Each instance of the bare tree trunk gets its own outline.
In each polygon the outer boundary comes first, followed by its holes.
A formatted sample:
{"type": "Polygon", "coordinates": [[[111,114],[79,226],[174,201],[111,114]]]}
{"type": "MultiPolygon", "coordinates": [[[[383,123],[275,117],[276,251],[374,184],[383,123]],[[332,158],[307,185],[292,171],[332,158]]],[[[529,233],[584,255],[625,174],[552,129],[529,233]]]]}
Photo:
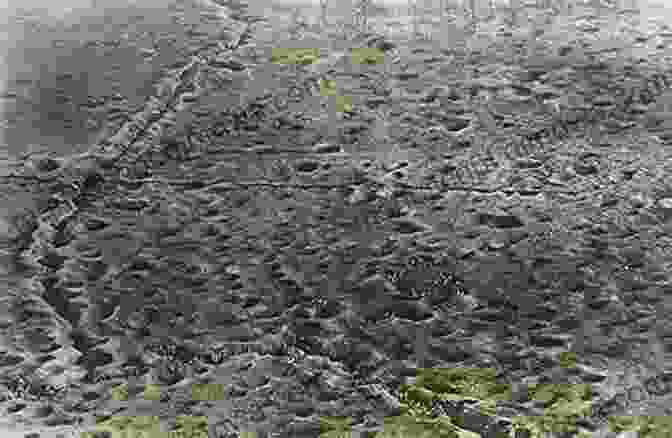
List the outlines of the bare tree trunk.
{"type": "Polygon", "coordinates": [[[320,0],[320,6],[321,14],[320,18],[322,26],[326,27],[328,24],[327,16],[328,0],[320,0]]]}
{"type": "Polygon", "coordinates": [[[361,13],[360,22],[360,32],[368,32],[368,15],[370,11],[371,0],[360,0],[360,15],[361,13]]]}
{"type": "Polygon", "coordinates": [[[527,55],[530,60],[536,56],[536,33],[538,26],[535,16],[530,19],[530,28],[528,38],[527,55]]]}

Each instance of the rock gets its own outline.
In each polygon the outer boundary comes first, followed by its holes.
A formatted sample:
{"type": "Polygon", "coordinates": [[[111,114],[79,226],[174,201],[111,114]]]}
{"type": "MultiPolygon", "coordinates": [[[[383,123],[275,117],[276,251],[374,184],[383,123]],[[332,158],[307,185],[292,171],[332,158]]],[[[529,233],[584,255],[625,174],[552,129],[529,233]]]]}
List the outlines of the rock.
{"type": "Polygon", "coordinates": [[[394,49],[398,46],[382,36],[372,36],[366,43],[367,47],[375,48],[384,52],[386,52],[394,49]]]}
{"type": "Polygon", "coordinates": [[[487,225],[497,228],[513,228],[525,226],[519,217],[515,215],[507,214],[479,213],[477,216],[477,223],[487,225]]]}
{"type": "Polygon", "coordinates": [[[156,50],[147,48],[142,48],[141,47],[140,52],[143,57],[150,57],[154,56],[157,52],[156,50]]]}
{"type": "Polygon", "coordinates": [[[329,143],[321,143],[313,146],[312,151],[313,153],[322,154],[329,154],[342,152],[343,150],[341,146],[337,144],[329,143]]]}
{"type": "Polygon", "coordinates": [[[583,364],[577,364],[576,368],[576,372],[580,375],[582,380],[591,383],[597,383],[605,381],[609,377],[609,373],[587,365],[583,364]]]}
{"type": "Polygon", "coordinates": [[[403,234],[410,234],[430,231],[434,228],[432,226],[423,222],[417,218],[405,217],[399,218],[392,218],[391,221],[393,225],[396,232],[403,234]]]}
{"type": "Polygon", "coordinates": [[[305,173],[311,173],[315,171],[320,167],[320,163],[316,161],[308,160],[304,160],[294,165],[294,170],[298,172],[305,173]]]}
{"type": "Polygon", "coordinates": [[[85,220],[84,225],[88,231],[98,231],[103,229],[110,225],[109,221],[100,217],[90,216],[85,220]]]}
{"type": "Polygon", "coordinates": [[[128,198],[120,199],[115,200],[109,204],[114,207],[123,210],[138,211],[148,207],[149,203],[147,199],[139,198],[132,198],[128,198]]]}
{"type": "Polygon", "coordinates": [[[421,76],[419,71],[407,70],[409,71],[400,72],[393,74],[393,78],[396,79],[404,81],[417,78],[421,76]]]}
{"type": "Polygon", "coordinates": [[[555,334],[535,334],[530,336],[530,341],[534,346],[539,347],[545,348],[562,347],[567,347],[573,338],[569,335],[555,334]]]}
{"type": "Polygon", "coordinates": [[[462,130],[466,128],[470,125],[471,121],[470,119],[464,117],[460,117],[447,115],[441,122],[443,127],[449,131],[453,132],[457,132],[462,130]]]}

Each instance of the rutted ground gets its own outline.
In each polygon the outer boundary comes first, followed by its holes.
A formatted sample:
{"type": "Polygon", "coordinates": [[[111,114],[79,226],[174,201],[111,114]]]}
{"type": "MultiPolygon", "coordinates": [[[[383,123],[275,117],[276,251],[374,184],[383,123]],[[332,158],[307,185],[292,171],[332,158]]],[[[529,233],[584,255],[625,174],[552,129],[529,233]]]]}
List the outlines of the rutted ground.
{"type": "MultiPolygon", "coordinates": [[[[619,87],[625,74],[595,63],[549,72],[547,62],[505,75],[486,70],[484,58],[472,84],[420,91],[416,80],[428,71],[430,54],[417,54],[396,77],[406,102],[386,101],[407,111],[391,116],[391,124],[401,126],[394,151],[367,142],[369,113],[355,113],[337,137],[292,115],[291,108],[275,118],[284,103],[260,92],[233,112],[230,98],[246,83],[232,73],[268,54],[239,50],[237,59],[218,59],[215,46],[202,50],[162,82],[140,113],[96,150],[69,161],[43,159],[31,172],[61,197],[46,205],[24,256],[39,267],[31,306],[17,296],[2,333],[20,327],[2,360],[19,376],[38,369],[56,391],[51,401],[43,387],[23,387],[9,374],[5,390],[24,399],[4,402],[5,415],[38,424],[62,423],[91,413],[113,415],[207,415],[215,430],[266,429],[294,436],[316,436],[324,416],[351,416],[360,427],[368,428],[400,410],[399,387],[421,367],[495,367],[506,382],[567,380],[592,383],[597,390],[595,419],[610,413],[640,412],[652,415],[666,413],[670,393],[664,353],[648,340],[666,338],[667,283],[668,149],[644,127],[647,118],[638,113],[669,84],[669,73],[632,73],[642,85],[635,95],[609,101],[609,86],[619,87]],[[504,135],[526,133],[518,144],[478,147],[477,122],[469,90],[508,90],[513,82],[524,108],[527,96],[560,97],[582,71],[608,80],[587,83],[597,96],[590,104],[605,107],[623,123],[608,126],[599,143],[585,141],[584,106],[575,102],[576,120],[563,120],[570,132],[548,130],[532,106],[511,116],[498,106],[492,115],[504,135]],[[112,400],[112,386],[130,382],[131,387],[156,383],[172,398],[161,403],[112,400]],[[225,400],[216,403],[193,400],[188,389],[193,382],[224,384],[225,400]],[[561,368],[559,355],[569,349],[580,353],[577,376],[561,368]],[[216,96],[222,75],[234,75],[233,84],[216,96]],[[410,119],[427,132],[427,138],[403,124],[410,119]],[[46,333],[34,323],[43,314],[46,333]],[[16,325],[30,317],[30,328],[16,325]]],[[[512,408],[519,414],[532,404],[523,400],[512,408]]],[[[367,90],[365,80],[347,86],[367,90]]]]}

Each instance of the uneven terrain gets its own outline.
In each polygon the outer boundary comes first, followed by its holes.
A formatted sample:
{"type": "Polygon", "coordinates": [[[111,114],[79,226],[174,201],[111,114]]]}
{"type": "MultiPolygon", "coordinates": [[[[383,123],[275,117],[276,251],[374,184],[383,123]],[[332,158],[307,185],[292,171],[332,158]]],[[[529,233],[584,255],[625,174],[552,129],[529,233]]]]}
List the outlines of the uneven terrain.
{"type": "MultiPolygon", "coordinates": [[[[194,34],[196,48],[154,82],[153,94],[88,151],[72,157],[34,156],[7,176],[8,187],[34,193],[33,214],[15,219],[8,229],[19,253],[2,311],[2,416],[9,425],[52,426],[93,422],[92,416],[156,415],[169,424],[178,415],[206,416],[215,437],[243,430],[297,437],[319,435],[321,418],[350,415],[358,430],[379,430],[383,420],[404,410],[400,388],[422,368],[495,368],[499,381],[513,385],[541,383],[588,383],[594,388],[593,413],[582,420],[580,429],[602,437],[609,414],[668,415],[670,408],[669,337],[669,221],[672,204],[668,165],[670,154],[665,96],[672,77],[664,55],[672,31],[633,13],[594,15],[583,9],[544,28],[530,56],[528,28],[507,31],[495,20],[483,26],[474,45],[455,39],[449,48],[431,42],[370,35],[345,43],[306,30],[302,41],[270,30],[267,22],[245,27],[244,8],[231,6],[217,33],[194,34]],[[339,95],[353,96],[350,112],[338,112],[315,91],[316,68],[271,62],[278,47],[316,47],[347,54],[348,46],[384,47],[386,62],[366,65],[335,55],[324,70],[337,84],[339,95]],[[189,390],[194,383],[222,384],[225,396],[216,401],[195,400],[189,390]],[[162,400],[143,400],[140,390],[146,383],[160,385],[162,400]],[[127,400],[114,399],[112,388],[128,384],[127,400]],[[578,354],[574,367],[562,366],[566,352],[578,354]]],[[[509,418],[538,410],[534,401],[521,395],[497,414],[509,418]]],[[[486,424],[473,420],[463,428],[485,434],[486,424]]]]}

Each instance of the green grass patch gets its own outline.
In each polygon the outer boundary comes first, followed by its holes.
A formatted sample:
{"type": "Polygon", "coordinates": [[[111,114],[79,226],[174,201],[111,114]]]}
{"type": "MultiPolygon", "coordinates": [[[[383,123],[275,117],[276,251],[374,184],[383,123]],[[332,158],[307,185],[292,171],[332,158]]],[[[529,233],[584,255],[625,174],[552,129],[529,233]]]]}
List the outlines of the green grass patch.
{"type": "Polygon", "coordinates": [[[192,399],[199,401],[212,401],[223,400],[225,396],[225,387],[221,384],[193,384],[192,387],[192,399]]]}
{"type": "Polygon", "coordinates": [[[166,438],[166,433],[160,429],[159,417],[154,416],[112,416],[96,422],[95,429],[96,432],[109,432],[113,438],[166,438]]]}
{"type": "Polygon", "coordinates": [[[145,385],[143,396],[145,400],[150,400],[159,401],[161,398],[161,390],[160,386],[151,384],[147,385],[145,385]]]}
{"type": "MultiPolygon", "coordinates": [[[[432,402],[439,400],[478,400],[482,415],[496,416],[496,402],[511,399],[511,385],[496,382],[496,370],[489,368],[446,368],[420,370],[414,383],[410,385],[403,385],[400,391],[400,400],[402,404],[402,415],[386,419],[384,430],[375,435],[379,438],[404,437],[422,437],[475,438],[481,435],[463,428],[463,419],[445,416],[431,417],[432,402]]],[[[577,432],[577,419],[590,415],[593,395],[591,386],[580,384],[540,384],[530,386],[530,397],[543,403],[545,416],[520,416],[513,419],[513,434],[517,431],[527,431],[531,438],[543,438],[548,433],[577,432]]],[[[332,428],[321,437],[335,438],[347,435],[348,423],[341,418],[330,423],[332,428]]],[[[658,426],[658,430],[665,430],[662,426],[658,426]]]]}
{"type": "Polygon", "coordinates": [[[577,365],[577,355],[575,352],[568,351],[562,352],[559,356],[560,366],[564,368],[575,368],[577,365]]]}
{"type": "Polygon", "coordinates": [[[337,95],[329,98],[334,99],[335,108],[338,113],[351,113],[353,110],[352,99],[348,96],[342,96],[337,95]]]}
{"type": "Polygon", "coordinates": [[[334,104],[337,112],[341,113],[353,111],[352,99],[348,96],[342,96],[337,94],[337,88],[335,80],[320,79],[320,94],[324,97],[330,98],[335,100],[334,104]]]}
{"type": "MultiPolygon", "coordinates": [[[[191,389],[192,393],[192,399],[198,401],[215,401],[224,399],[225,387],[220,384],[194,384],[191,389]]],[[[153,384],[149,384],[144,387],[142,395],[145,400],[160,401],[162,395],[161,386],[153,384]]],[[[111,390],[111,395],[113,400],[120,401],[129,401],[129,389],[128,384],[120,384],[115,386],[111,390]]]]}
{"type": "MultiPolygon", "coordinates": [[[[479,438],[479,434],[464,429],[459,426],[459,419],[444,416],[434,417],[430,416],[433,401],[440,399],[461,399],[478,398],[489,415],[494,415],[495,401],[510,397],[511,391],[508,385],[495,382],[496,370],[487,368],[461,368],[447,369],[424,369],[419,372],[416,381],[413,385],[403,385],[400,391],[400,400],[402,404],[402,415],[386,418],[383,430],[375,436],[378,438],[427,437],[452,438],[479,438]]],[[[351,437],[350,418],[332,417],[324,420],[321,438],[351,437]]]]}
{"type": "Polygon", "coordinates": [[[421,417],[417,417],[409,415],[400,415],[402,416],[390,417],[385,419],[383,431],[376,434],[376,438],[408,438],[412,437],[425,438],[435,437],[440,438],[480,438],[479,434],[462,429],[453,423],[450,418],[440,417],[435,418],[421,417]]]}
{"type": "Polygon", "coordinates": [[[166,431],[161,430],[159,417],[155,416],[112,416],[98,419],[95,426],[95,430],[91,432],[85,432],[81,434],[81,438],[94,438],[96,432],[109,432],[113,438],[208,438],[208,421],[206,416],[177,416],[174,430],[166,431]]]}
{"type": "Polygon", "coordinates": [[[124,383],[125,384],[121,384],[114,386],[111,390],[111,395],[113,400],[120,401],[127,401],[129,397],[129,391],[128,384],[124,383]]]}
{"type": "Polygon", "coordinates": [[[324,417],[320,419],[320,438],[343,438],[351,436],[352,418],[348,417],[324,417]]]}
{"type": "MultiPolygon", "coordinates": [[[[446,416],[432,417],[431,412],[433,403],[438,400],[476,400],[483,415],[496,416],[496,401],[511,399],[510,385],[497,382],[497,370],[490,368],[440,368],[420,370],[413,384],[400,387],[401,415],[385,418],[384,429],[376,434],[377,438],[435,437],[442,438],[478,438],[478,434],[464,429],[463,419],[446,416]]],[[[526,430],[531,438],[542,438],[549,434],[576,433],[578,420],[590,416],[593,397],[592,386],[585,384],[539,384],[528,386],[530,397],[543,405],[545,415],[535,416],[520,416],[513,418],[513,433],[526,430]]],[[[110,416],[98,418],[94,430],[110,432],[113,438],[193,438],[208,438],[208,422],[206,417],[178,416],[174,430],[167,432],[161,430],[158,417],[148,416],[110,416]]],[[[619,416],[608,419],[613,432],[637,431],[642,438],[659,438],[672,436],[672,418],[667,416],[619,416]]],[[[321,438],[348,438],[352,436],[352,419],[348,417],[323,417],[321,421],[321,438]]],[[[192,388],[192,399],[202,401],[221,400],[225,398],[224,384],[194,384],[192,388]]],[[[161,390],[158,385],[146,385],[143,396],[148,400],[161,400],[161,390]]],[[[128,400],[128,384],[121,384],[111,389],[114,400],[128,400]]],[[[567,355],[561,361],[564,367],[577,365],[575,355],[567,355]]],[[[241,437],[254,438],[254,432],[241,432],[241,437]]],[[[94,434],[83,432],[81,438],[95,438],[94,434]]]]}
{"type": "Polygon", "coordinates": [[[320,48],[279,48],[277,49],[273,49],[271,60],[274,63],[289,65],[309,65],[317,62],[320,58],[320,48]]]}
{"type": "Polygon", "coordinates": [[[351,58],[353,63],[356,64],[372,65],[384,63],[385,58],[385,54],[382,50],[375,48],[364,47],[362,48],[355,48],[351,50],[351,58]]]}
{"type": "Polygon", "coordinates": [[[340,113],[348,112],[352,112],[353,110],[352,100],[351,97],[338,95],[337,90],[336,82],[333,80],[324,79],[320,79],[320,94],[325,97],[334,99],[335,103],[336,111],[340,113]]]}
{"type": "Polygon", "coordinates": [[[628,431],[637,431],[639,438],[664,438],[672,436],[672,416],[614,416],[609,418],[609,423],[611,430],[617,433],[628,431]]]}
{"type": "Polygon", "coordinates": [[[176,426],[175,430],[169,432],[169,438],[208,438],[208,421],[206,416],[178,416],[176,420],[176,426]]]}
{"type": "Polygon", "coordinates": [[[476,399],[481,401],[481,409],[485,415],[494,415],[496,400],[506,400],[511,398],[511,387],[507,384],[501,384],[496,381],[496,370],[491,368],[440,368],[438,369],[423,369],[418,374],[416,382],[412,385],[403,385],[400,391],[402,403],[406,404],[408,408],[417,414],[421,413],[428,414],[431,409],[432,403],[435,399],[453,400],[476,399]]]}
{"type": "Polygon", "coordinates": [[[336,82],[333,80],[324,79],[320,79],[320,92],[322,96],[333,96],[337,95],[337,89],[336,82]]]}

